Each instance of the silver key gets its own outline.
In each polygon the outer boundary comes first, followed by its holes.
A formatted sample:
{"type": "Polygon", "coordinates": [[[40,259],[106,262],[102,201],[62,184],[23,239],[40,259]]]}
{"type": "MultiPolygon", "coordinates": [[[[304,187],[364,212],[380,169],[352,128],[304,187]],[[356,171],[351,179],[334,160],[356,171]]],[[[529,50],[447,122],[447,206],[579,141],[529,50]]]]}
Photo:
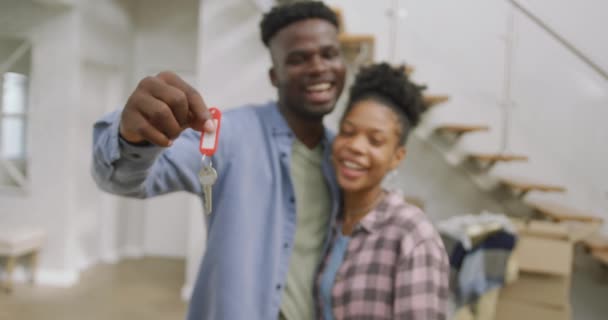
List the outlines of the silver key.
{"type": "Polygon", "coordinates": [[[204,209],[206,214],[210,214],[212,210],[212,187],[217,179],[217,171],[213,168],[211,164],[207,165],[204,164],[199,173],[199,180],[203,189],[204,205],[204,209]]]}

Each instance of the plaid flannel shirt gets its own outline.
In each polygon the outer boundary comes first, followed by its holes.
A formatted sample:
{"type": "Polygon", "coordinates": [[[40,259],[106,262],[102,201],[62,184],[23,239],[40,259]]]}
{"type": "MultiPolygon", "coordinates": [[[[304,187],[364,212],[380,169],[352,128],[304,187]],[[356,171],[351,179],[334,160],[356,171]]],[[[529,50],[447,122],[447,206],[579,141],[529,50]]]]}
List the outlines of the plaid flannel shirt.
{"type": "MultiPolygon", "coordinates": [[[[344,260],[338,271],[332,291],[332,309],[335,320],[390,319],[429,320],[447,319],[449,277],[449,261],[440,237],[424,213],[418,208],[405,202],[399,194],[391,192],[382,200],[380,204],[362,219],[352,234],[344,260]]],[[[319,294],[320,281],[329,255],[329,250],[321,264],[315,283],[315,291],[318,315],[322,315],[322,308],[326,308],[319,294]]],[[[338,232],[341,232],[336,225],[333,229],[330,240],[332,246],[338,232]]]]}

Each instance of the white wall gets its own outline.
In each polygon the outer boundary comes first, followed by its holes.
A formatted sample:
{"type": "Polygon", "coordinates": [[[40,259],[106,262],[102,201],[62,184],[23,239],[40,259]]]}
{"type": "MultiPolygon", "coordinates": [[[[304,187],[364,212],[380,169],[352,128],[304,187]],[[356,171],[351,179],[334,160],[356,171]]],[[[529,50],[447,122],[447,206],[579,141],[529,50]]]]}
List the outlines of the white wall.
{"type": "Polygon", "coordinates": [[[81,52],[83,60],[105,65],[112,67],[120,67],[126,74],[130,73],[133,47],[133,27],[130,14],[130,9],[127,3],[123,1],[109,0],[87,1],[80,7],[82,23],[81,28],[81,52]]]}
{"type": "MultiPolygon", "coordinates": [[[[169,2],[161,0],[141,0],[131,2],[131,14],[134,27],[133,71],[132,88],[143,77],[156,74],[161,71],[168,70],[176,72],[193,85],[196,85],[197,48],[198,36],[198,17],[199,5],[197,0],[182,0],[169,2]]],[[[132,240],[130,247],[133,250],[140,250],[142,254],[147,255],[177,257],[185,257],[187,246],[189,203],[193,195],[185,194],[172,194],[132,204],[139,208],[126,214],[130,215],[127,231],[135,233],[140,232],[139,244],[132,240]]]]}
{"type": "Polygon", "coordinates": [[[30,187],[23,192],[12,193],[4,191],[0,194],[0,211],[3,224],[24,224],[40,226],[46,229],[49,237],[42,255],[40,281],[62,284],[73,282],[78,274],[70,263],[70,255],[67,249],[69,237],[69,218],[71,214],[69,187],[70,181],[66,178],[72,175],[69,159],[64,156],[70,153],[71,146],[69,142],[71,114],[78,106],[78,65],[72,62],[78,61],[78,17],[75,12],[68,10],[53,10],[29,4],[8,1],[0,3],[0,20],[7,24],[2,33],[28,38],[32,43],[32,74],[31,72],[28,136],[29,171],[30,187]]]}
{"type": "Polygon", "coordinates": [[[98,189],[88,174],[92,161],[90,152],[82,152],[92,149],[91,129],[94,122],[104,114],[115,109],[124,103],[130,78],[130,58],[132,50],[132,28],[127,8],[121,2],[107,1],[89,1],[79,7],[80,19],[80,81],[81,87],[79,109],[73,113],[72,136],[73,151],[71,155],[75,171],[79,173],[72,176],[72,199],[73,213],[70,219],[70,250],[73,262],[79,269],[83,269],[101,260],[109,262],[117,261],[122,244],[118,241],[117,224],[124,220],[117,208],[118,198],[104,194],[98,189]]]}
{"type": "Polygon", "coordinates": [[[187,73],[195,73],[197,53],[198,0],[181,0],[168,2],[160,0],[141,0],[132,2],[131,11],[135,31],[133,65],[134,69],[134,84],[144,77],[165,70],[187,73]]]}
{"type": "MultiPolygon", "coordinates": [[[[92,150],[92,141],[90,131],[94,122],[107,112],[112,110],[121,97],[117,89],[123,88],[119,66],[114,67],[90,61],[81,64],[81,86],[78,118],[71,127],[74,131],[72,138],[72,146],[78,146],[78,151],[73,152],[72,169],[79,174],[72,175],[73,195],[71,201],[74,209],[70,220],[70,243],[73,262],[79,269],[83,269],[97,262],[105,256],[110,257],[117,256],[118,248],[118,242],[111,246],[106,245],[110,239],[105,240],[104,234],[109,237],[116,238],[116,235],[111,236],[106,232],[111,232],[116,229],[115,223],[109,224],[108,220],[116,220],[107,210],[104,214],[104,206],[111,206],[111,202],[117,202],[118,198],[103,194],[97,187],[88,173],[92,162],[90,152],[83,152],[83,150],[92,150]]],[[[112,212],[113,216],[119,212],[112,212]]]]}
{"type": "Polygon", "coordinates": [[[198,47],[200,59],[198,65],[199,88],[203,92],[205,100],[208,104],[217,106],[222,109],[231,108],[245,104],[260,103],[276,98],[276,90],[271,86],[268,76],[268,70],[270,66],[270,58],[260,39],[259,24],[262,14],[253,1],[231,0],[207,0],[202,2],[198,47]]]}

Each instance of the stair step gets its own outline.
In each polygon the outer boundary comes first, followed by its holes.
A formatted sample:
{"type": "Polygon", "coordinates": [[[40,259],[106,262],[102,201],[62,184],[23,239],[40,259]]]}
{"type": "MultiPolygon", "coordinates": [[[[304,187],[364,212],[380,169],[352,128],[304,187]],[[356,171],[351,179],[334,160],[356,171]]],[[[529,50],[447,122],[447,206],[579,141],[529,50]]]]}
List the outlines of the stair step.
{"type": "Polygon", "coordinates": [[[375,39],[373,35],[359,34],[354,34],[342,33],[338,35],[341,46],[346,60],[348,61],[367,64],[372,63],[373,61],[375,46],[375,39]],[[362,61],[355,61],[360,59],[362,58],[362,61]],[[360,56],[364,53],[364,57],[360,56]]]}
{"type": "Polygon", "coordinates": [[[423,96],[423,100],[425,105],[426,105],[426,108],[430,108],[443,103],[447,102],[450,98],[448,95],[436,94],[429,94],[423,96]]]}
{"type": "Polygon", "coordinates": [[[511,188],[519,191],[523,193],[526,193],[530,191],[553,192],[565,192],[566,188],[558,185],[554,185],[540,182],[527,178],[510,176],[508,177],[504,176],[499,178],[500,181],[511,188]]]}
{"type": "Polygon", "coordinates": [[[480,162],[503,162],[524,161],[528,161],[529,159],[527,156],[523,155],[503,153],[472,153],[468,156],[480,162]]]}
{"type": "Polygon", "coordinates": [[[592,251],[592,256],[601,263],[606,266],[608,266],[608,250],[603,250],[605,251],[592,251]]]}
{"type": "Polygon", "coordinates": [[[424,200],[416,196],[404,196],[404,200],[408,203],[413,205],[423,210],[424,210],[425,204],[424,200]]]}
{"type": "Polygon", "coordinates": [[[341,8],[337,7],[332,7],[331,9],[333,10],[336,15],[337,16],[339,32],[342,33],[344,32],[344,17],[341,8]]]}
{"type": "Polygon", "coordinates": [[[342,45],[351,46],[359,46],[362,44],[367,44],[374,45],[375,41],[375,37],[373,35],[367,34],[358,34],[342,33],[338,35],[339,41],[342,45]]]}
{"type": "Polygon", "coordinates": [[[591,251],[604,251],[608,252],[608,237],[604,236],[600,234],[596,234],[590,237],[589,237],[583,241],[583,244],[591,251]]]}
{"type": "Polygon", "coordinates": [[[602,223],[603,219],[591,213],[585,212],[581,210],[561,204],[552,201],[542,200],[530,200],[525,203],[546,217],[558,222],[571,221],[590,223],[602,223]]]}
{"type": "Polygon", "coordinates": [[[415,67],[408,65],[404,65],[406,66],[403,66],[406,75],[410,76],[414,73],[415,69],[415,67]]]}
{"type": "Polygon", "coordinates": [[[460,135],[462,134],[474,132],[488,131],[490,130],[489,126],[485,125],[473,124],[457,124],[453,123],[451,124],[444,124],[437,126],[436,130],[443,133],[451,133],[460,135]]]}

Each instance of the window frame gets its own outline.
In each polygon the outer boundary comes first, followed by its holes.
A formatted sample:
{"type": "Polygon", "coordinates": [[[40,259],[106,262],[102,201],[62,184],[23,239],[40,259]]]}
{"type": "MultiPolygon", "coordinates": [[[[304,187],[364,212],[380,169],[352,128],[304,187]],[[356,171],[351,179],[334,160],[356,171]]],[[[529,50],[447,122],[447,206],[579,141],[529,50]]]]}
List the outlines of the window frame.
{"type": "MultiPolygon", "coordinates": [[[[11,118],[22,119],[24,127],[23,138],[23,147],[24,151],[23,158],[15,159],[11,159],[5,158],[3,154],[0,154],[0,170],[4,171],[7,175],[9,183],[0,181],[0,192],[4,193],[9,192],[23,193],[28,191],[30,187],[28,171],[30,166],[29,151],[29,118],[31,95],[31,91],[30,87],[31,81],[31,59],[27,62],[30,66],[30,70],[29,74],[24,74],[27,78],[26,101],[25,106],[22,112],[14,112],[8,113],[4,111],[3,101],[4,91],[4,74],[10,73],[16,64],[28,53],[31,55],[32,46],[29,40],[23,39],[21,44],[4,60],[0,62],[0,135],[4,125],[4,120],[11,118]],[[13,161],[23,161],[23,170],[13,163],[13,161]]],[[[3,148],[1,139],[0,138],[0,152],[3,148]]]]}

